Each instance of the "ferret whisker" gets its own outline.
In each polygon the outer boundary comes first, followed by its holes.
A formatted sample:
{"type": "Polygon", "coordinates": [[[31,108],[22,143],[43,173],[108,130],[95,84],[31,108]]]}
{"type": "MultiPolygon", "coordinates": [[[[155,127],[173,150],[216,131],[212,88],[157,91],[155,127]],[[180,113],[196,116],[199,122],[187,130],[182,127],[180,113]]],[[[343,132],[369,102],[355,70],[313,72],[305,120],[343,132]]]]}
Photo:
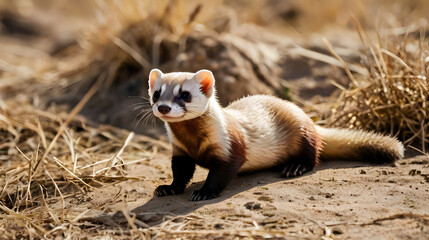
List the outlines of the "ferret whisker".
{"type": "Polygon", "coordinates": [[[149,103],[137,102],[139,103],[135,103],[129,106],[129,107],[142,106],[150,106],[150,103],[149,103]]]}
{"type": "Polygon", "coordinates": [[[146,113],[148,111],[141,111],[136,114],[136,119],[140,117],[146,113]]]}
{"type": "Polygon", "coordinates": [[[150,99],[143,96],[127,96],[130,98],[137,98],[144,99],[145,100],[150,101],[150,99]]]}
{"type": "Polygon", "coordinates": [[[151,106],[150,105],[142,104],[134,104],[129,107],[132,108],[134,112],[135,111],[143,108],[150,109],[151,109],[151,106]]]}
{"type": "Polygon", "coordinates": [[[155,117],[153,113],[151,112],[149,112],[144,115],[144,120],[142,124],[145,128],[152,117],[153,118],[155,117]]]}
{"type": "MultiPolygon", "coordinates": [[[[152,115],[149,117],[150,121],[150,125],[152,125],[153,127],[153,125],[157,126],[157,120],[156,122],[157,118],[153,115],[152,115]]],[[[149,124],[149,119],[148,122],[149,124]]]]}
{"type": "Polygon", "coordinates": [[[144,128],[145,127],[147,123],[149,118],[152,116],[151,112],[146,112],[146,114],[145,112],[143,116],[142,114],[142,118],[143,120],[141,124],[144,128]]]}
{"type": "Polygon", "coordinates": [[[150,112],[152,112],[152,109],[143,109],[136,115],[137,117],[140,116],[142,114],[150,112]]]}
{"type": "MultiPolygon", "coordinates": [[[[153,112],[151,111],[144,110],[140,112],[136,117],[140,116],[141,114],[141,116],[137,122],[136,127],[137,128],[138,128],[140,123],[142,123],[146,122],[144,120],[150,116],[153,115],[153,112]],[[143,119],[143,122],[142,121],[143,119]]],[[[142,125],[143,127],[143,124],[142,125]]]]}
{"type": "Polygon", "coordinates": [[[142,106],[137,106],[132,109],[134,111],[145,111],[148,109],[146,107],[142,106]]]}
{"type": "Polygon", "coordinates": [[[135,125],[135,128],[138,128],[141,121],[142,121],[143,117],[143,116],[139,118],[135,125]]]}
{"type": "Polygon", "coordinates": [[[146,117],[143,124],[145,128],[148,125],[152,125],[150,126],[156,125],[155,122],[156,124],[156,119],[157,119],[154,114],[151,114],[147,117],[146,117]]]}

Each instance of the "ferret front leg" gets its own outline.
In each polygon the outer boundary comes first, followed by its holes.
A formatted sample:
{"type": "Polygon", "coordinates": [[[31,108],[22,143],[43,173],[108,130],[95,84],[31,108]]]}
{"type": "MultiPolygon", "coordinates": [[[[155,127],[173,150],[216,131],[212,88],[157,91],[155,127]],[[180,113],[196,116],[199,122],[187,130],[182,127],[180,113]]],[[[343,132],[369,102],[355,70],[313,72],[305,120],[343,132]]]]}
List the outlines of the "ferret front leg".
{"type": "Polygon", "coordinates": [[[191,194],[190,201],[196,201],[207,200],[218,197],[221,192],[231,181],[236,175],[242,163],[236,164],[232,164],[217,162],[209,171],[208,176],[203,186],[200,190],[196,190],[191,194]]]}
{"type": "Polygon", "coordinates": [[[172,156],[172,163],[173,181],[171,185],[162,185],[158,186],[155,190],[155,195],[159,197],[183,193],[186,186],[193,176],[195,169],[196,164],[194,160],[188,156],[172,156]]]}

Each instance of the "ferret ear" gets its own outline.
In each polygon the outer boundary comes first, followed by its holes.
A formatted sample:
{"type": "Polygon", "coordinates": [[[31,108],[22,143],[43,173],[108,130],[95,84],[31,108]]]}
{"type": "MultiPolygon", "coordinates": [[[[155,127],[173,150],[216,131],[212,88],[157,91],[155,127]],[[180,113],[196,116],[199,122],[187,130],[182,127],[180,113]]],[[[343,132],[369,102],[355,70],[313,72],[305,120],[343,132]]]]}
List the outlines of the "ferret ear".
{"type": "Polygon", "coordinates": [[[154,85],[156,80],[161,77],[163,73],[162,72],[161,70],[155,68],[150,71],[148,84],[149,86],[149,92],[153,87],[154,85]]]}
{"type": "Polygon", "coordinates": [[[215,84],[215,79],[211,71],[203,69],[204,70],[199,70],[199,71],[195,73],[194,77],[195,81],[201,85],[200,90],[208,97],[209,97],[214,93],[213,88],[215,84]]]}

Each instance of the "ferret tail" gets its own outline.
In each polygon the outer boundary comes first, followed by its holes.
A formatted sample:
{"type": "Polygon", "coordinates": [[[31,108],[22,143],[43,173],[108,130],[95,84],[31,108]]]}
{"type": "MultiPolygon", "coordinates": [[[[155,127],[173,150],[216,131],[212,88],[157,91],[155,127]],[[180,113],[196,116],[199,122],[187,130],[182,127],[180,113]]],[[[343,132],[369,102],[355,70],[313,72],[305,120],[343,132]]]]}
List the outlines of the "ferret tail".
{"type": "Polygon", "coordinates": [[[327,128],[316,126],[317,131],[323,142],[323,147],[321,153],[321,159],[324,160],[332,159],[333,160],[337,159],[362,161],[374,163],[384,163],[393,162],[404,157],[404,147],[401,142],[394,138],[376,133],[359,130],[327,128]]]}

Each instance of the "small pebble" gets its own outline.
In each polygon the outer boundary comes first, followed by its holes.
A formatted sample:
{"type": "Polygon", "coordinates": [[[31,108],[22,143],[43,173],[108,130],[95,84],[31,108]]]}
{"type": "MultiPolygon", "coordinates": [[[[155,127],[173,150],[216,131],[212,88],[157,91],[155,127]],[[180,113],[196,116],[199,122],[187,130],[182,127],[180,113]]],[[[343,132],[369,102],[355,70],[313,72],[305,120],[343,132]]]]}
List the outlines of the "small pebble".
{"type": "Polygon", "coordinates": [[[248,209],[254,210],[261,209],[261,204],[259,203],[252,202],[248,202],[244,204],[245,208],[248,209]]]}

